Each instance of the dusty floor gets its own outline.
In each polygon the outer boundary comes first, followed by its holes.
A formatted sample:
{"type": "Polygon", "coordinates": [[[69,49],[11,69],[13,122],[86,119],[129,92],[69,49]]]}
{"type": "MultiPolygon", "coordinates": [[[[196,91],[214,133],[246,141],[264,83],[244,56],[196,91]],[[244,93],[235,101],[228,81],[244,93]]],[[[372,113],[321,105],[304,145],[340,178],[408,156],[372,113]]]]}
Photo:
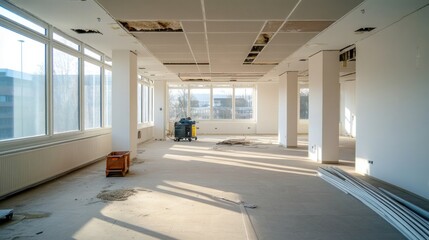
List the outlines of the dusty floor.
{"type": "MultiPolygon", "coordinates": [[[[316,171],[319,164],[308,161],[305,137],[300,138],[300,147],[293,149],[286,149],[276,144],[276,136],[250,136],[245,139],[252,142],[246,146],[234,146],[216,145],[218,141],[241,137],[227,136],[200,136],[196,142],[153,141],[139,146],[138,156],[126,177],[104,177],[105,162],[101,161],[85,168],[0,202],[0,208],[15,208],[15,221],[0,224],[0,239],[270,239],[404,239],[401,234],[368,208],[352,197],[336,189],[317,176],[316,171]],[[113,197],[124,198],[120,201],[107,201],[113,197]],[[116,190],[112,196],[102,195],[116,190]]],[[[353,172],[354,144],[353,139],[341,138],[340,167],[353,172]]]]}

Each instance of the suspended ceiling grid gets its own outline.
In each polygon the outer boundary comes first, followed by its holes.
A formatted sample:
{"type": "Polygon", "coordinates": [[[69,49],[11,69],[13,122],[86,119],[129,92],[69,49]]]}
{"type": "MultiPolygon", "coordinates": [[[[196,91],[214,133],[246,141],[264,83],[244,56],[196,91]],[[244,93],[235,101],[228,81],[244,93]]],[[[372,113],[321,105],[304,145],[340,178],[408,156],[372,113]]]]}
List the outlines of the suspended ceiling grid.
{"type": "Polygon", "coordinates": [[[361,2],[361,0],[327,0],[323,1],[313,0],[293,0],[289,1],[281,0],[183,0],[179,1],[157,0],[126,1],[98,0],[99,4],[105,8],[114,19],[121,22],[152,21],[176,21],[181,24],[182,32],[164,32],[154,31],[148,32],[128,31],[133,35],[161,62],[166,64],[167,69],[185,79],[190,78],[207,78],[213,81],[226,81],[230,80],[247,81],[255,81],[310,40],[327,27],[361,2]],[[261,33],[271,37],[261,50],[250,64],[245,64],[246,59],[261,33]],[[232,79],[244,74],[248,77],[232,79]]]}

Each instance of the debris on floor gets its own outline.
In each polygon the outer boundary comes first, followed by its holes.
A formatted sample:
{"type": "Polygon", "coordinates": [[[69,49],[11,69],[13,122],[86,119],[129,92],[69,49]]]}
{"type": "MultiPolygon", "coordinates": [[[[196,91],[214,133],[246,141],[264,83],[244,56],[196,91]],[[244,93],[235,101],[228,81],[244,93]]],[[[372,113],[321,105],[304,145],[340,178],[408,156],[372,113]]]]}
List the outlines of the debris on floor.
{"type": "Polygon", "coordinates": [[[97,196],[97,198],[107,201],[124,201],[128,199],[128,197],[129,197],[137,193],[138,192],[134,189],[119,189],[117,190],[104,190],[100,192],[97,196]]]}
{"type": "Polygon", "coordinates": [[[221,141],[215,144],[218,145],[232,145],[230,146],[235,145],[250,145],[251,143],[251,142],[245,139],[226,139],[228,140],[221,141]]]}
{"type": "Polygon", "coordinates": [[[31,212],[26,212],[20,213],[16,213],[16,215],[20,215],[24,216],[25,219],[36,219],[49,217],[52,214],[48,212],[37,211],[33,211],[31,212]]]}

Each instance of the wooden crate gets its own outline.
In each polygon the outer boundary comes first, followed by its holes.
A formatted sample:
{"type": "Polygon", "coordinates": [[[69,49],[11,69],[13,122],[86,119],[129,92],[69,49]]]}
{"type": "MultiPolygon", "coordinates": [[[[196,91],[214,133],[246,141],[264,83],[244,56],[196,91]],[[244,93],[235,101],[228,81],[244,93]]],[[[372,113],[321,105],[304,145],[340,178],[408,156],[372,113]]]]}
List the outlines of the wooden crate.
{"type": "Polygon", "coordinates": [[[106,177],[111,173],[120,173],[123,177],[129,171],[130,161],[130,152],[128,151],[115,151],[107,155],[106,164],[106,177]]]}

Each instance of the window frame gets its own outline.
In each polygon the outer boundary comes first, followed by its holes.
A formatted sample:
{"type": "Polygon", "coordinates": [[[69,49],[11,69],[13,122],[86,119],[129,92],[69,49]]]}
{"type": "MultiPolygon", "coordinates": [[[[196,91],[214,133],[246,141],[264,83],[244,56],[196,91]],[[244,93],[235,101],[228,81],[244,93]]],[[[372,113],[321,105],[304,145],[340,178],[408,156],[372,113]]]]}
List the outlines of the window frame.
{"type": "MultiPolygon", "coordinates": [[[[208,122],[218,121],[223,122],[239,122],[254,123],[256,122],[257,110],[256,106],[257,84],[255,83],[244,82],[242,83],[233,83],[235,84],[227,83],[203,83],[199,84],[193,83],[181,83],[179,84],[175,83],[171,83],[167,84],[167,102],[170,106],[170,89],[187,89],[187,110],[186,115],[190,117],[191,111],[191,89],[196,88],[195,86],[198,85],[203,86],[203,88],[210,88],[210,115],[209,119],[196,119],[197,121],[208,122]],[[232,88],[232,118],[228,119],[215,119],[213,116],[213,88],[232,88]],[[252,118],[248,119],[237,119],[235,116],[235,88],[253,88],[252,97],[252,118]]],[[[177,121],[180,119],[172,119],[168,113],[168,121],[177,121]]],[[[167,110],[170,111],[170,109],[167,110]]]]}
{"type": "Polygon", "coordinates": [[[13,138],[0,140],[0,155],[5,154],[9,154],[31,149],[35,149],[43,147],[100,135],[111,133],[111,127],[105,127],[104,122],[105,117],[104,114],[105,94],[104,90],[105,78],[104,74],[106,69],[112,71],[111,58],[103,53],[60,31],[51,25],[16,7],[10,3],[5,1],[1,1],[0,6],[13,13],[35,24],[45,28],[45,34],[42,34],[4,16],[0,16],[0,26],[8,30],[44,44],[45,60],[45,97],[45,135],[31,136],[20,138],[13,138]],[[79,130],[54,134],[53,117],[53,91],[52,87],[53,81],[53,48],[79,58],[79,64],[79,130]],[[85,118],[83,113],[84,103],[83,98],[84,94],[83,89],[84,70],[83,65],[86,60],[100,67],[101,86],[100,95],[101,119],[100,128],[85,130],[83,123],[85,118]],[[54,32],[60,36],[70,41],[79,45],[79,50],[76,50],[58,41],[53,39],[54,32]],[[97,60],[84,54],[84,47],[100,55],[100,59],[97,60]]]}

